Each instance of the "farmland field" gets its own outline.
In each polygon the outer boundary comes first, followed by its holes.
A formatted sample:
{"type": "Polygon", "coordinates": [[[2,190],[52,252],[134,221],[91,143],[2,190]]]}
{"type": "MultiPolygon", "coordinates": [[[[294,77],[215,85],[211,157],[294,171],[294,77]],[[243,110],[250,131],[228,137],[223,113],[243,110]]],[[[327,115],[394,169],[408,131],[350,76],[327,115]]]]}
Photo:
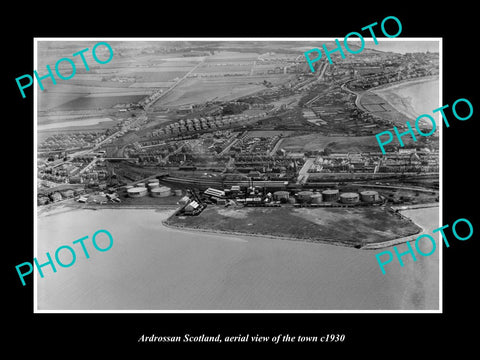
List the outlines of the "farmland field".
{"type": "Polygon", "coordinates": [[[56,108],[68,103],[74,101],[80,97],[87,95],[87,93],[65,93],[49,92],[47,96],[47,92],[44,96],[38,96],[38,110],[43,111],[56,108]]]}
{"type": "Polygon", "coordinates": [[[194,75],[196,73],[213,73],[222,72],[220,73],[226,72],[224,73],[233,72],[250,72],[252,65],[251,63],[245,63],[245,65],[237,65],[239,64],[228,65],[205,66],[205,65],[201,66],[194,71],[194,75]]]}
{"type": "Polygon", "coordinates": [[[156,71],[134,72],[127,74],[130,76],[135,77],[137,82],[156,82],[156,81],[160,82],[171,81],[176,78],[179,78],[185,75],[185,73],[190,69],[187,69],[183,71],[156,71]]]}
{"type": "Polygon", "coordinates": [[[110,108],[117,104],[121,104],[132,103],[136,102],[144,98],[144,95],[120,95],[116,96],[91,97],[87,97],[89,96],[81,97],[63,104],[57,108],[60,110],[68,110],[91,109],[101,109],[110,108]]]}
{"type": "Polygon", "coordinates": [[[264,86],[253,82],[251,78],[243,77],[238,79],[234,77],[228,77],[217,79],[199,79],[189,78],[185,80],[170,93],[161,100],[157,102],[155,106],[175,106],[187,103],[199,103],[215,99],[218,100],[230,100],[256,92],[265,88],[264,86]]]}
{"type": "Polygon", "coordinates": [[[141,82],[131,83],[127,86],[130,88],[168,88],[175,84],[175,82],[171,81],[160,81],[158,82],[141,82]]]}

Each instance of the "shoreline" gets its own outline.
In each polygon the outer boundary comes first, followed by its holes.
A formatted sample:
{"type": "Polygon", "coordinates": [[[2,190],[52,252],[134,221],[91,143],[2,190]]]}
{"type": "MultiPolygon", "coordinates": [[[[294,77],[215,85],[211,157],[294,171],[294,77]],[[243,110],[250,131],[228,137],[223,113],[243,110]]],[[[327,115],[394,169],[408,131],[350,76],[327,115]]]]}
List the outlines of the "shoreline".
{"type": "Polygon", "coordinates": [[[402,237],[375,243],[366,244],[359,247],[354,245],[337,240],[326,240],[324,239],[314,240],[303,238],[297,238],[285,236],[278,236],[256,233],[246,233],[233,231],[209,229],[198,228],[194,227],[180,226],[168,223],[169,219],[175,214],[170,215],[167,219],[162,221],[162,225],[169,228],[193,232],[198,231],[215,234],[223,234],[239,236],[246,236],[261,237],[282,240],[299,241],[331,245],[352,248],[360,250],[372,250],[384,248],[399,244],[408,242],[415,239],[419,236],[426,233],[426,229],[409,217],[403,214],[402,212],[408,210],[416,210],[426,208],[438,207],[438,204],[434,203],[429,203],[425,204],[422,204],[392,208],[395,210],[403,217],[412,222],[421,229],[419,232],[402,237]]]}
{"type": "Polygon", "coordinates": [[[361,103],[366,95],[374,95],[390,105],[395,111],[404,116],[409,120],[414,120],[419,116],[412,111],[408,112],[389,97],[380,93],[394,90],[400,88],[406,87],[431,81],[439,81],[439,75],[430,75],[424,77],[400,80],[393,83],[384,84],[362,91],[354,91],[348,88],[345,83],[342,87],[345,90],[356,95],[355,106],[360,110],[367,112],[377,118],[379,115],[369,110],[361,103]]]}
{"type": "Polygon", "coordinates": [[[247,233],[235,231],[208,229],[174,225],[168,223],[169,219],[175,215],[177,206],[173,206],[164,205],[160,207],[157,205],[142,205],[134,206],[128,205],[74,206],[77,204],[63,204],[59,207],[55,207],[48,209],[37,215],[37,219],[60,214],[76,210],[91,210],[95,211],[100,210],[129,209],[138,210],[154,210],[158,212],[171,212],[166,219],[162,220],[161,224],[167,228],[181,231],[196,232],[200,231],[204,233],[217,234],[222,234],[238,236],[258,237],[281,240],[298,241],[330,245],[357,249],[360,250],[374,250],[388,247],[410,241],[421,235],[426,233],[426,229],[409,217],[402,214],[403,211],[425,208],[438,207],[438,203],[422,204],[408,206],[392,207],[395,210],[403,217],[411,221],[422,230],[418,232],[407,236],[375,243],[371,243],[359,246],[332,239],[312,239],[254,233],[247,233]]]}
{"type": "Polygon", "coordinates": [[[166,223],[170,217],[162,221],[162,225],[170,229],[192,232],[199,232],[214,234],[221,234],[238,236],[247,237],[258,237],[279,240],[285,240],[299,242],[303,242],[323,244],[358,249],[363,249],[348,244],[335,240],[311,240],[303,238],[296,238],[284,236],[277,236],[265,234],[253,233],[247,233],[231,231],[210,229],[195,228],[193,227],[180,226],[166,223]]]}
{"type": "Polygon", "coordinates": [[[426,77],[412,79],[402,80],[393,84],[386,84],[375,87],[368,90],[365,92],[370,92],[374,94],[382,99],[398,112],[406,117],[410,120],[416,120],[419,115],[412,109],[412,105],[408,99],[403,97],[396,94],[393,94],[394,90],[404,88],[413,85],[420,84],[432,81],[439,81],[439,75],[433,75],[426,77]],[[400,101],[402,105],[399,104],[399,100],[400,101]]]}

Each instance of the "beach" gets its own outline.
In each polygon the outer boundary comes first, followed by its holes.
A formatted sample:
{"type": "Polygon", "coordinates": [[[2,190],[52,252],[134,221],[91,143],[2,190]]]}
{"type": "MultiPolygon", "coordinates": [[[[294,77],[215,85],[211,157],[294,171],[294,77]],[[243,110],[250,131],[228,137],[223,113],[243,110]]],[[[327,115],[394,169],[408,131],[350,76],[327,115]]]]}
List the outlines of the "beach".
{"type": "Polygon", "coordinates": [[[439,117],[438,113],[433,114],[433,110],[441,106],[439,99],[439,81],[438,77],[425,77],[401,82],[386,86],[382,86],[368,90],[379,96],[390,104],[394,108],[409,119],[414,121],[419,116],[423,114],[428,114],[433,116],[438,126],[439,117]]]}

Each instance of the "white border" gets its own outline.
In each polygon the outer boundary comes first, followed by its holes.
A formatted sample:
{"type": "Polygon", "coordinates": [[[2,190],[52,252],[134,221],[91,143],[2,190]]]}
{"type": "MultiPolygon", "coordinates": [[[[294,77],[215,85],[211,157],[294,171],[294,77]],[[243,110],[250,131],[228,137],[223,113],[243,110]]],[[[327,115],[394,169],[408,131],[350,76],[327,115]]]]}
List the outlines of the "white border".
{"type": "MultiPolygon", "coordinates": [[[[289,313],[305,314],[320,313],[417,313],[432,313],[436,314],[443,313],[443,246],[439,235],[438,245],[439,251],[439,310],[433,310],[38,310],[37,305],[37,276],[33,271],[34,291],[34,313],[141,313],[193,313],[197,314],[206,313],[278,313],[282,314],[289,313]]],[[[96,38],[88,37],[68,37],[62,38],[57,37],[53,38],[34,38],[34,69],[37,69],[38,61],[37,45],[39,41],[143,41],[147,42],[154,41],[253,41],[293,41],[311,41],[313,46],[317,41],[334,41],[336,38],[320,37],[307,38],[289,37],[276,38],[252,37],[205,37],[199,38],[179,37],[157,38],[142,38],[100,37],[96,38]]],[[[37,104],[38,88],[34,85],[34,164],[34,176],[33,180],[34,192],[34,257],[37,256],[37,137],[37,104]]],[[[439,41],[439,105],[443,106],[443,37],[386,38],[377,38],[379,42],[418,41],[439,41]]],[[[443,222],[443,140],[443,126],[439,119],[439,160],[440,164],[439,175],[439,228],[443,222]]],[[[373,41],[373,38],[364,37],[365,41],[373,41]]]]}

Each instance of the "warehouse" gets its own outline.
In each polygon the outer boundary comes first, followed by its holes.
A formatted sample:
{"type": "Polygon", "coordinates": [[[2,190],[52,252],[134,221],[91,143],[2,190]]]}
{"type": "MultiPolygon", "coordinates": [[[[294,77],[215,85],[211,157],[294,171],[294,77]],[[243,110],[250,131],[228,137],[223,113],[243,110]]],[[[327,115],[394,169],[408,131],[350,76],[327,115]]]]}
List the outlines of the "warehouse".
{"type": "Polygon", "coordinates": [[[209,188],[203,193],[206,195],[213,196],[221,198],[224,198],[225,196],[225,192],[221,190],[218,190],[213,188],[209,188]]]}
{"type": "Polygon", "coordinates": [[[193,200],[185,206],[184,211],[187,214],[192,214],[196,211],[199,210],[200,206],[200,205],[197,201],[193,200]]]}

